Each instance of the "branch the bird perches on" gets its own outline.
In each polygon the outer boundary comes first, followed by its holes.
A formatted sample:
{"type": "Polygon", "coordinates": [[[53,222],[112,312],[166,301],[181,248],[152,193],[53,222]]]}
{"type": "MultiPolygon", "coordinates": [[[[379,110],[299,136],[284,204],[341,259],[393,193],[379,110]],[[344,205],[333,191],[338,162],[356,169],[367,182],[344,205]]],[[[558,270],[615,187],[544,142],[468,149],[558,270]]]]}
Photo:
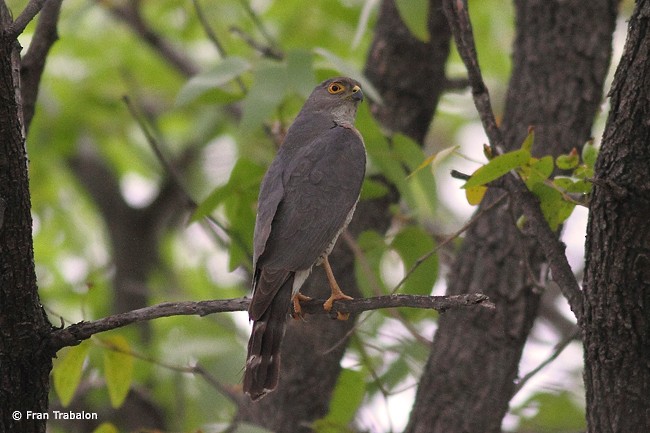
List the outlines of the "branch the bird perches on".
{"type": "MultiPolygon", "coordinates": [[[[243,297],[231,299],[199,301],[167,302],[123,313],[113,315],[93,321],[84,321],[54,330],[49,336],[47,344],[49,350],[53,353],[64,347],[76,345],[95,334],[123,327],[135,323],[166,317],[185,315],[205,316],[210,314],[248,310],[250,298],[243,297]]],[[[475,305],[494,310],[494,305],[486,295],[475,293],[470,294],[443,296],[432,296],[397,294],[340,301],[335,301],[332,308],[329,312],[323,309],[324,299],[313,299],[301,302],[302,314],[328,314],[335,318],[338,313],[355,313],[386,308],[409,308],[432,309],[442,312],[453,309],[475,305]]]]}

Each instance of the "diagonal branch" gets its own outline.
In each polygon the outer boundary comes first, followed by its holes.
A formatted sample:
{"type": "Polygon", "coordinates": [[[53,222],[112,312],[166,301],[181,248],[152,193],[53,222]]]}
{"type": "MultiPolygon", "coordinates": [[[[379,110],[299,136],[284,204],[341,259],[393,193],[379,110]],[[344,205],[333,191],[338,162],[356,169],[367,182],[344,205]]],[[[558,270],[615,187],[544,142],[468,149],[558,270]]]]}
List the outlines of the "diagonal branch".
{"type": "MultiPolygon", "coordinates": [[[[553,278],[559,286],[561,291],[568,301],[571,309],[580,323],[582,317],[583,307],[583,297],[579,285],[567,260],[564,245],[550,228],[543,215],[537,199],[527,188],[521,179],[512,173],[503,177],[503,186],[522,207],[523,213],[527,218],[533,234],[549,263],[553,278]]],[[[444,0],[443,9],[448,20],[461,57],[468,71],[468,76],[476,108],[488,136],[491,148],[500,151],[505,149],[503,137],[496,121],[488,93],[478,63],[471,24],[467,8],[466,0],[444,0]]]]}
{"type": "Polygon", "coordinates": [[[43,7],[32,39],[28,49],[21,62],[21,91],[23,102],[23,112],[25,129],[27,134],[34,115],[41,77],[43,73],[47,56],[51,48],[58,38],[57,27],[61,5],[63,0],[49,0],[43,7]]]}
{"type": "Polygon", "coordinates": [[[493,112],[487,87],[484,81],[479,67],[472,27],[467,7],[467,0],[444,0],[443,5],[443,10],[449,24],[460,55],[466,67],[474,101],[482,123],[487,135],[492,149],[501,152],[505,149],[502,135],[493,112]]]}
{"type": "MultiPolygon", "coordinates": [[[[216,313],[246,311],[251,299],[243,297],[233,299],[200,301],[168,302],[106,317],[98,320],[87,322],[83,321],[64,328],[54,330],[49,336],[47,343],[47,349],[54,353],[63,347],[76,345],[95,334],[123,327],[132,324],[151,320],[163,317],[186,315],[194,315],[203,316],[216,313]]],[[[303,313],[312,314],[329,314],[334,317],[339,313],[358,313],[370,310],[399,307],[429,309],[434,309],[441,312],[451,309],[477,305],[493,310],[494,306],[484,294],[474,294],[442,296],[391,295],[340,301],[335,301],[332,310],[327,313],[323,308],[324,299],[313,299],[301,303],[303,313]]]]}
{"type": "Polygon", "coordinates": [[[5,34],[7,38],[14,39],[18,37],[24,31],[27,26],[39,12],[43,7],[44,3],[48,0],[30,0],[30,1],[13,23],[10,25],[5,34]]]}
{"type": "MultiPolygon", "coordinates": [[[[129,26],[131,30],[144,40],[147,44],[157,52],[180,73],[187,78],[195,75],[199,72],[199,68],[187,55],[150,27],[148,23],[143,19],[140,9],[140,1],[126,2],[124,6],[113,3],[106,3],[110,12],[116,17],[129,26]]],[[[97,3],[103,3],[98,0],[97,3]]]]}

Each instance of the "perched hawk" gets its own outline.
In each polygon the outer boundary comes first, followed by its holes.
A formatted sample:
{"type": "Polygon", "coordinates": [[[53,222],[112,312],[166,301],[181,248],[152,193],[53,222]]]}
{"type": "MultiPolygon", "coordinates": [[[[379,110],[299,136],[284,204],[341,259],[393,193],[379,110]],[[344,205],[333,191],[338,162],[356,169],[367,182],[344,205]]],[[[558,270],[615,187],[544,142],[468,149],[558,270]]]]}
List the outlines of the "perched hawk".
{"type": "Polygon", "coordinates": [[[314,89],[290,128],[261,185],[254,236],[254,274],[252,283],[253,293],[248,315],[254,323],[249,343],[242,389],[255,401],[277,387],[280,367],[280,349],[291,304],[298,313],[303,296],[298,292],[314,266],[322,264],[326,272],[332,293],[324,307],[329,311],[335,299],[351,299],[341,291],[333,276],[328,257],[338,237],[350,221],[356,206],[365,173],[366,155],[362,137],[353,125],[358,105],[364,98],[358,82],[349,78],[341,77],[324,81],[314,89]]]}

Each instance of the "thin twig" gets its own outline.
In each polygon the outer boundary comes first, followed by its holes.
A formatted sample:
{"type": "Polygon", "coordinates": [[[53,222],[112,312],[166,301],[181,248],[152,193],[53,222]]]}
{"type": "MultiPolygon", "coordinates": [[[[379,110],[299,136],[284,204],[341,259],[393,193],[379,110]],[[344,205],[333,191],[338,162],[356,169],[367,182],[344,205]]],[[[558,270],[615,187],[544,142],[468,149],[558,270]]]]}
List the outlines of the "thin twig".
{"type": "MultiPolygon", "coordinates": [[[[199,205],[190,194],[184,184],[180,175],[173,165],[169,163],[167,159],[164,155],[160,146],[147,124],[129,97],[125,95],[123,99],[129,111],[139,127],[157,158],[174,183],[184,195],[187,202],[192,209],[196,209],[199,205]]],[[[241,238],[233,233],[212,216],[207,215],[206,218],[212,226],[216,227],[238,245],[247,255],[252,263],[252,257],[245,243],[241,238]]],[[[228,239],[224,239],[220,232],[212,228],[218,242],[223,246],[228,246],[228,239]]]]}
{"type": "MultiPolygon", "coordinates": [[[[346,229],[343,233],[343,239],[352,251],[355,257],[359,262],[370,283],[372,289],[376,296],[380,295],[384,292],[381,288],[381,284],[377,279],[369,263],[366,255],[356,241],[346,229]]],[[[398,311],[393,309],[389,309],[388,314],[395,319],[399,321],[414,338],[426,346],[430,346],[431,341],[420,334],[414,325],[409,321],[398,311]]]]}
{"type": "Polygon", "coordinates": [[[258,42],[241,29],[235,26],[230,27],[230,32],[235,34],[238,36],[251,47],[260,53],[265,57],[279,61],[284,59],[284,54],[278,50],[271,46],[262,44],[258,42]]]}
{"type": "MultiPolygon", "coordinates": [[[[164,317],[187,315],[205,316],[209,314],[247,310],[250,298],[235,298],[233,299],[199,301],[169,302],[117,314],[89,322],[83,321],[61,329],[53,329],[47,340],[47,348],[54,353],[63,347],[76,345],[95,334],[123,327],[132,324],[164,317]]],[[[480,294],[469,294],[465,295],[437,296],[393,295],[366,298],[360,298],[342,301],[335,301],[331,310],[327,312],[323,308],[324,299],[314,299],[300,303],[304,314],[328,314],[335,319],[339,313],[358,313],[372,310],[397,307],[408,308],[433,309],[441,311],[473,305],[479,305],[485,308],[494,309],[494,304],[490,302],[487,296],[480,294]]]]}
{"type": "Polygon", "coordinates": [[[499,204],[509,195],[505,193],[500,196],[491,204],[482,208],[465,224],[461,228],[451,235],[449,236],[430,251],[417,259],[413,266],[408,270],[404,276],[393,289],[390,293],[396,293],[406,281],[415,271],[418,267],[433,255],[437,253],[442,248],[455,239],[468,229],[486,213],[499,204]]]}
{"type": "Polygon", "coordinates": [[[159,53],[161,57],[174,67],[175,69],[186,77],[190,77],[195,75],[199,72],[199,68],[187,55],[158,33],[153,30],[143,18],[139,6],[141,2],[126,2],[123,6],[121,2],[103,2],[99,0],[94,0],[99,4],[105,6],[113,15],[121,20],[130,27],[132,31],[157,52],[159,53]]]}
{"type": "Polygon", "coordinates": [[[203,367],[199,364],[192,366],[180,366],[168,363],[142,354],[129,349],[128,350],[100,339],[93,339],[102,347],[109,350],[127,355],[132,357],[152,364],[176,372],[193,374],[201,377],[216,390],[236,404],[239,404],[238,393],[234,390],[232,386],[228,386],[223,384],[203,367]]]}
{"type": "MultiPolygon", "coordinates": [[[[390,293],[395,294],[415,270],[430,257],[469,228],[483,215],[503,200],[508,194],[504,194],[497,198],[494,203],[481,210],[467,223],[456,232],[439,244],[432,250],[417,259],[413,265],[393,289],[390,293]]],[[[371,316],[369,315],[362,320],[356,323],[346,334],[343,338],[327,350],[334,350],[337,346],[341,344],[357,330],[365,320],[371,316]]],[[[406,329],[419,341],[423,343],[428,347],[432,343],[425,337],[420,335],[419,332],[411,332],[411,328],[407,326],[406,329]]],[[[354,244],[347,243],[355,255],[357,254],[354,248],[354,244]]],[[[344,240],[347,240],[344,235],[344,240]]]]}
{"type": "Polygon", "coordinates": [[[275,53],[279,53],[277,41],[272,37],[270,33],[266,28],[263,22],[251,7],[247,0],[240,0],[240,3],[251,19],[262,35],[263,35],[270,47],[269,46],[270,51],[275,53]]]}
{"type": "Polygon", "coordinates": [[[197,205],[194,201],[188,194],[180,174],[172,164],[167,159],[164,155],[157,139],[153,135],[144,119],[140,114],[128,95],[124,95],[122,99],[126,105],[131,115],[138,125],[146,140],[152,150],[160,163],[176,185],[183,191],[192,206],[196,207],[197,205]]]}
{"type": "Polygon", "coordinates": [[[489,93],[484,81],[479,67],[472,27],[467,8],[467,0],[444,0],[443,9],[449,23],[460,55],[466,67],[474,101],[482,123],[488,137],[494,156],[504,151],[503,138],[492,109],[489,93]]]}
{"type": "Polygon", "coordinates": [[[520,379],[516,384],[515,388],[513,392],[513,396],[517,394],[524,386],[529,380],[557,358],[569,345],[572,342],[578,338],[581,331],[577,328],[576,331],[562,340],[555,346],[554,350],[548,358],[543,361],[536,367],[520,379]]]}
{"type": "MultiPolygon", "coordinates": [[[[227,54],[225,48],[210,25],[198,0],[192,0],[198,18],[200,23],[206,34],[213,44],[217,50],[221,58],[227,57],[227,54]]],[[[235,80],[241,91],[245,94],[247,93],[247,88],[240,76],[236,76],[235,80]]]]}

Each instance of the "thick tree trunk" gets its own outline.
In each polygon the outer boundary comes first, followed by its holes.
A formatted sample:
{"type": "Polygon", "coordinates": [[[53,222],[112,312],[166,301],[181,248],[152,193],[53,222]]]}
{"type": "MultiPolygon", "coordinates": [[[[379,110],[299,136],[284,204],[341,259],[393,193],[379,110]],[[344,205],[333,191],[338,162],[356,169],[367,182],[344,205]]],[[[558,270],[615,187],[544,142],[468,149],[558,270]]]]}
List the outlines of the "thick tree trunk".
{"type": "Polygon", "coordinates": [[[650,180],[648,176],[650,159],[650,0],[640,0],[630,20],[628,37],[623,55],[617,70],[611,93],[611,108],[604,135],[595,175],[597,180],[591,202],[586,246],[585,301],[583,332],[585,351],[585,382],[586,386],[588,433],[638,433],[650,431],[650,219],[650,180]]]}
{"type": "Polygon", "coordinates": [[[20,99],[19,82],[20,61],[18,43],[12,38],[6,37],[6,28],[12,20],[4,3],[0,1],[0,97],[3,101],[0,105],[0,432],[45,432],[45,424],[43,420],[28,419],[27,412],[46,412],[48,403],[49,375],[52,366],[50,353],[41,352],[41,343],[51,328],[39,301],[37,290],[32,243],[32,226],[25,140],[20,99]]]}
{"type": "Polygon", "coordinates": [[[414,37],[402,21],[393,0],[384,0],[381,5],[372,45],[369,53],[364,72],[381,93],[384,105],[372,105],[373,116],[388,130],[405,134],[421,144],[426,135],[440,96],[444,90],[447,83],[444,66],[449,53],[451,34],[442,9],[442,0],[430,0],[428,26],[430,42],[424,42],[414,37]]]}
{"type": "MultiPolygon", "coordinates": [[[[424,43],[412,36],[400,18],[392,0],[385,0],[381,8],[375,36],[366,67],[365,73],[383,94],[385,102],[384,107],[373,106],[373,112],[388,129],[406,134],[421,142],[426,134],[440,95],[444,89],[444,67],[449,49],[449,31],[440,10],[440,0],[431,0],[429,26],[433,43],[424,43]]],[[[241,403],[238,419],[253,422],[277,432],[311,432],[310,422],[327,415],[332,391],[340,372],[340,360],[347,346],[348,334],[356,322],[354,318],[342,323],[324,317],[310,317],[304,322],[295,321],[290,323],[283,343],[280,385],[276,391],[255,404],[247,400],[241,403]]],[[[360,202],[349,229],[353,236],[370,229],[383,232],[389,227],[391,216],[388,207],[399,199],[392,191],[389,195],[377,200],[360,202]]],[[[354,276],[354,256],[341,239],[331,255],[331,262],[337,280],[346,293],[356,297],[360,295],[354,276]]],[[[318,293],[322,296],[328,286],[322,270],[316,267],[303,292],[308,295],[318,293]]]]}
{"type": "MultiPolygon", "coordinates": [[[[492,433],[501,431],[501,423],[513,393],[522,349],[535,319],[539,302],[539,292],[536,288],[544,259],[535,243],[516,229],[517,203],[507,202],[488,212],[468,231],[455,265],[450,273],[448,294],[479,292],[486,293],[497,306],[495,314],[479,311],[466,311],[441,316],[432,351],[419,386],[414,407],[406,431],[410,433],[492,433]]],[[[550,2],[546,0],[516,0],[517,36],[514,48],[514,64],[502,127],[506,145],[511,149],[519,147],[529,126],[536,126],[535,153],[540,154],[558,154],[580,146],[589,138],[593,119],[600,103],[604,78],[609,64],[611,39],[616,13],[614,0],[550,2]]],[[[502,191],[492,191],[482,204],[482,208],[490,205],[502,191]]]]}

